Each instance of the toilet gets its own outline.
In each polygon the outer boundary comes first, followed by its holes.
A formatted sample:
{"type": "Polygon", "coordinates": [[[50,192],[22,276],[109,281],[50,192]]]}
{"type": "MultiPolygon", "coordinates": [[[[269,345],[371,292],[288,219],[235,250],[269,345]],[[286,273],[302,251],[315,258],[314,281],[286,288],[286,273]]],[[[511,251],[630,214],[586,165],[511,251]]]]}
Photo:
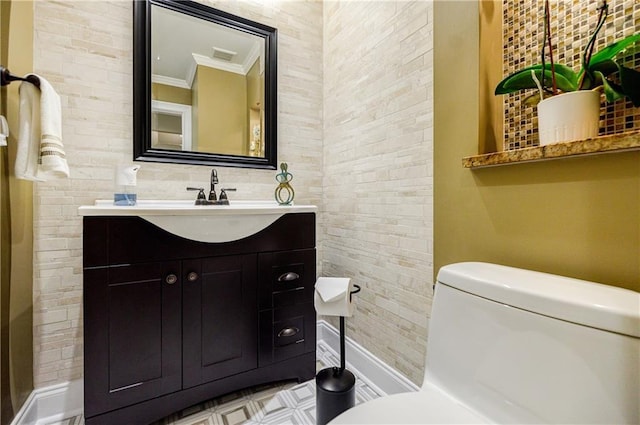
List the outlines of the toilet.
{"type": "Polygon", "coordinates": [[[466,423],[533,424],[563,423],[582,424],[640,424],[640,293],[624,289],[570,278],[487,263],[469,262],[445,266],[439,271],[429,328],[425,377],[420,391],[386,396],[358,405],[335,418],[330,424],[462,424],[466,423]]]}

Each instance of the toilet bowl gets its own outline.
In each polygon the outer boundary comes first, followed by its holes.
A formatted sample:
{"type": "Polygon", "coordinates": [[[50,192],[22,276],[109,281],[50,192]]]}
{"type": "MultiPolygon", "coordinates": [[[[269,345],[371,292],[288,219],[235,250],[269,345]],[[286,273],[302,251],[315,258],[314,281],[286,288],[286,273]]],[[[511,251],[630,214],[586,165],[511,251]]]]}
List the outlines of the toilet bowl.
{"type": "Polygon", "coordinates": [[[562,423],[639,424],[640,418],[640,293],[624,289],[570,278],[486,263],[458,263],[444,267],[439,271],[429,328],[425,377],[420,391],[386,396],[357,406],[336,417],[330,424],[377,424],[562,423]]]}

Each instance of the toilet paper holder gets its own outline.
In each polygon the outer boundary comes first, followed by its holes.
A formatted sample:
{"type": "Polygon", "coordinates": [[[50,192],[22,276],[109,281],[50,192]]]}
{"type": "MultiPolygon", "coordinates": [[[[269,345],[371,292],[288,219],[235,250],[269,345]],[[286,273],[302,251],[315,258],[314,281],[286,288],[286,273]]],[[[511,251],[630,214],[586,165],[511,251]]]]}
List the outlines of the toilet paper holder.
{"type": "MultiPolygon", "coordinates": [[[[316,425],[325,425],[338,415],[348,409],[354,406],[356,397],[355,387],[356,379],[354,374],[346,369],[346,363],[345,356],[346,352],[345,341],[345,316],[339,315],[340,327],[339,335],[340,351],[340,367],[331,367],[325,368],[318,372],[315,379],[316,387],[316,425]]],[[[352,284],[353,290],[349,290],[349,303],[351,303],[353,295],[361,291],[360,285],[352,284]]]]}
{"type": "Polygon", "coordinates": [[[361,291],[361,287],[359,285],[355,284],[353,284],[353,287],[357,289],[350,291],[349,297],[349,301],[352,302],[352,298],[353,294],[355,294],[361,291]]]}

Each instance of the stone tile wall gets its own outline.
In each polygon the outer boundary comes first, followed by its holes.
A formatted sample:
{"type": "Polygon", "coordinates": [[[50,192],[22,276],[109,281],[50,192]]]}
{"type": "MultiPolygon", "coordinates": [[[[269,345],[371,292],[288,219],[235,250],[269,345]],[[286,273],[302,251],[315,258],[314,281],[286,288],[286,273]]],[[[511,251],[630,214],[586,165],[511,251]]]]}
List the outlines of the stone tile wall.
{"type": "MultiPolygon", "coordinates": [[[[34,1],[34,72],[48,79],[61,96],[63,107],[63,136],[71,174],[71,179],[36,184],[34,215],[34,377],[36,388],[81,377],[83,364],[82,327],[82,221],[76,212],[79,206],[93,203],[95,199],[112,198],[113,165],[132,162],[132,1],[34,1]]],[[[216,1],[209,5],[279,28],[278,53],[279,111],[278,116],[279,160],[288,162],[298,202],[322,205],[322,2],[267,2],[216,1]]],[[[192,199],[194,194],[185,192],[185,186],[206,185],[209,179],[210,167],[140,163],[142,167],[138,174],[138,194],[139,198],[192,199]]],[[[221,183],[239,189],[231,196],[236,199],[271,199],[276,185],[274,171],[218,168],[221,183]]],[[[318,232],[320,247],[323,233],[318,232]]]]}
{"type": "Polygon", "coordinates": [[[347,320],[347,334],[387,363],[417,383],[422,382],[428,316],[432,295],[432,226],[433,89],[432,85],[433,3],[424,1],[387,1],[365,2],[331,1],[324,4],[324,151],[323,202],[324,216],[322,230],[324,237],[323,276],[348,276],[363,289],[357,296],[355,315],[347,320]]]}

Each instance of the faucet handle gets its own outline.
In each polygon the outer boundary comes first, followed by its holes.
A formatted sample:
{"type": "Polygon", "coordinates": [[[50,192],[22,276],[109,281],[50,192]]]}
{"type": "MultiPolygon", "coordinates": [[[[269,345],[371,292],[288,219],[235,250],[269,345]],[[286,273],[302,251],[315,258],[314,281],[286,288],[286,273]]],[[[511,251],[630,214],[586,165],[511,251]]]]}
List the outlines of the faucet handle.
{"type": "Polygon", "coordinates": [[[188,187],[187,186],[186,190],[193,191],[199,191],[196,201],[196,205],[201,205],[206,204],[206,196],[204,192],[204,188],[188,187]]]}
{"type": "Polygon", "coordinates": [[[224,200],[228,200],[228,197],[226,193],[228,191],[235,191],[238,189],[234,188],[225,188],[221,190],[219,198],[221,201],[224,200]]]}

